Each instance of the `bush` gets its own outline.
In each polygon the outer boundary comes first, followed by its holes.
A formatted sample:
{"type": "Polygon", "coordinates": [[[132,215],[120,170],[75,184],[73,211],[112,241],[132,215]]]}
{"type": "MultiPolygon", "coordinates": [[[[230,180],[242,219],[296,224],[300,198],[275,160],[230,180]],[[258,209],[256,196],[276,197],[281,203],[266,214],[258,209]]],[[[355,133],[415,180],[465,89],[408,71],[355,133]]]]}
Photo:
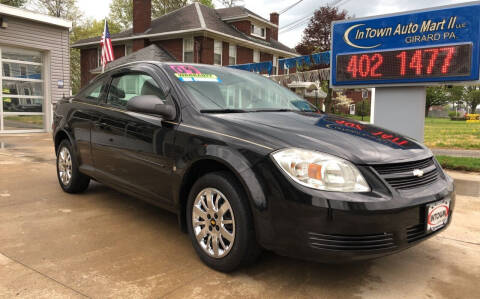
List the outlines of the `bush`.
{"type": "Polygon", "coordinates": [[[448,114],[451,120],[454,121],[466,121],[466,117],[464,116],[457,115],[455,111],[450,111],[448,114]]]}

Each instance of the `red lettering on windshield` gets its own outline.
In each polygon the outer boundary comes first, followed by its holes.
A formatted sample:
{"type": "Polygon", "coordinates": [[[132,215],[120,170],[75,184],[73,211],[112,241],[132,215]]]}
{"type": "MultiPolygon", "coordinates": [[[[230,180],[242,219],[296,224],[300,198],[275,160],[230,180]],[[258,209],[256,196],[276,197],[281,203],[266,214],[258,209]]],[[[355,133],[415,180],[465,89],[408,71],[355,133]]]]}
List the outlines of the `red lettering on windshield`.
{"type": "Polygon", "coordinates": [[[175,73],[184,74],[201,74],[201,73],[196,67],[188,65],[170,65],[170,67],[175,73]]]}

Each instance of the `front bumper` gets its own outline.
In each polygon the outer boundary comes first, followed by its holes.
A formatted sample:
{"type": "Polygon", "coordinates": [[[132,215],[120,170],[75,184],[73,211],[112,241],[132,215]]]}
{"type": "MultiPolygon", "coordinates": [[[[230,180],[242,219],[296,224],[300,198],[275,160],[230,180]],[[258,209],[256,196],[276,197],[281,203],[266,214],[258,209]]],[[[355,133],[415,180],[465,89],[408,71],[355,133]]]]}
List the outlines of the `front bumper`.
{"type": "Polygon", "coordinates": [[[443,177],[427,188],[405,192],[395,192],[363,194],[341,194],[333,192],[323,192],[301,187],[290,182],[280,173],[270,168],[271,177],[266,179],[269,184],[264,184],[268,203],[266,209],[254,211],[258,240],[262,246],[279,254],[292,257],[329,263],[338,263],[375,258],[404,250],[442,231],[450,224],[455,203],[455,194],[452,181],[447,177],[443,177]],[[432,233],[426,233],[426,205],[443,199],[450,198],[449,222],[442,228],[432,233]]]}
{"type": "Polygon", "coordinates": [[[449,195],[451,208],[447,225],[432,233],[426,233],[426,204],[419,205],[396,210],[372,211],[350,211],[308,207],[303,207],[296,204],[288,204],[284,207],[289,214],[288,218],[282,217],[283,221],[281,225],[276,225],[275,230],[277,236],[273,250],[279,254],[298,258],[325,262],[338,263],[379,257],[403,250],[425,240],[443,230],[450,224],[455,201],[455,193],[449,195]]]}

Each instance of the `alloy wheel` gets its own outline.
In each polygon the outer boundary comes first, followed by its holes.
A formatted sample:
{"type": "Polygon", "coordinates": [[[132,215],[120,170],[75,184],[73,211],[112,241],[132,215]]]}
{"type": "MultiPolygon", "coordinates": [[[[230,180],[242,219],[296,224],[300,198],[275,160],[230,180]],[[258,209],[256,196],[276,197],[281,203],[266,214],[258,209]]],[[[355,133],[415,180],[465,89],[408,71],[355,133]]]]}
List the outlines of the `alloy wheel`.
{"type": "Polygon", "coordinates": [[[193,231],[197,241],[200,246],[210,257],[217,258],[221,258],[225,256],[229,253],[233,246],[235,238],[235,222],[233,210],[227,198],[218,190],[214,188],[206,188],[199,192],[195,199],[192,214],[192,221],[193,231]]]}
{"type": "Polygon", "coordinates": [[[58,170],[60,179],[63,185],[67,186],[70,182],[72,177],[72,160],[70,152],[67,147],[63,147],[60,151],[59,153],[58,160],[58,170]]]}

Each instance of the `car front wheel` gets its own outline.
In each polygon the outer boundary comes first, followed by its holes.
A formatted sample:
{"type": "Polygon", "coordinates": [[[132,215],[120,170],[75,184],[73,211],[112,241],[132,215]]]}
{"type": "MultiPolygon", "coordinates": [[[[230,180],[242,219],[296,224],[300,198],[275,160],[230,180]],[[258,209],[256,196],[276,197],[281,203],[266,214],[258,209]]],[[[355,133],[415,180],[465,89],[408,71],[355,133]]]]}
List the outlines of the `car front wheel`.
{"type": "Polygon", "coordinates": [[[60,185],[65,192],[70,193],[79,193],[85,191],[88,187],[90,181],[89,177],[79,172],[77,160],[74,154],[71,143],[65,139],[59,144],[57,152],[57,175],[60,185]]]}
{"type": "Polygon", "coordinates": [[[255,239],[252,219],[247,200],[242,188],[230,173],[222,172],[208,174],[202,177],[195,183],[190,192],[187,209],[188,230],[195,250],[203,262],[212,268],[224,272],[229,272],[253,262],[256,258],[260,251],[255,239]]]}

